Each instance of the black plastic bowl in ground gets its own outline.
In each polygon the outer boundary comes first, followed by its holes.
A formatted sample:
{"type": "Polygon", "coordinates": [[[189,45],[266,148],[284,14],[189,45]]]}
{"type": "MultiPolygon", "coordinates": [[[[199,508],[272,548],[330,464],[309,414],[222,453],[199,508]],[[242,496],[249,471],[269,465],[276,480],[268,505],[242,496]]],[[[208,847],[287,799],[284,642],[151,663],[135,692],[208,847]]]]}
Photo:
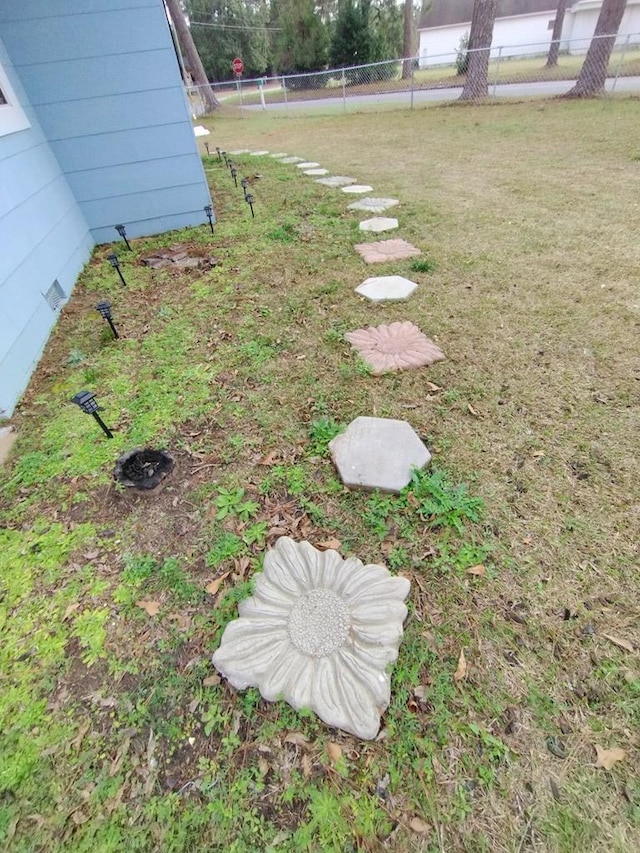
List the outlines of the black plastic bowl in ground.
{"type": "Polygon", "coordinates": [[[114,471],[114,479],[124,486],[137,489],[148,490],[155,488],[174,468],[174,460],[167,452],[148,448],[137,448],[122,455],[117,461],[114,471]]]}

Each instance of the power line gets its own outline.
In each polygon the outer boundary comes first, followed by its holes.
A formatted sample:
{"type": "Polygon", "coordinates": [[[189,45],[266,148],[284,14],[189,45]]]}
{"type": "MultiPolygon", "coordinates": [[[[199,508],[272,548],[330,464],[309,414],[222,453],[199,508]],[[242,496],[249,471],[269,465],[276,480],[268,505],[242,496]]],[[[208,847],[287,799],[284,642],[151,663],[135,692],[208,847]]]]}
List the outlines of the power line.
{"type": "Polygon", "coordinates": [[[282,28],[278,27],[270,27],[262,26],[262,27],[243,25],[237,25],[221,24],[206,22],[194,21],[190,21],[190,24],[203,27],[207,27],[224,29],[245,30],[270,31],[282,31],[282,28]]]}

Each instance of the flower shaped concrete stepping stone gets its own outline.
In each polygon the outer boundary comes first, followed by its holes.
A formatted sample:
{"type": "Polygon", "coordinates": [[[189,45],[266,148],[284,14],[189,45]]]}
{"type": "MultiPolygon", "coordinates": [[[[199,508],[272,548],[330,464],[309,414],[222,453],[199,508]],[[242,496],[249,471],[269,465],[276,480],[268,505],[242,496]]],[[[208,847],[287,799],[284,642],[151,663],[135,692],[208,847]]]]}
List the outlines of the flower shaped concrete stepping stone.
{"type": "Polygon", "coordinates": [[[358,244],[354,246],[355,249],[367,263],[382,263],[391,261],[402,260],[422,254],[421,250],[418,249],[406,241],[401,239],[391,239],[370,243],[358,244]]]}
{"type": "Polygon", "coordinates": [[[296,167],[300,169],[309,169],[316,168],[320,166],[320,164],[316,162],[300,162],[296,164],[296,167]]]}
{"type": "Polygon", "coordinates": [[[372,302],[401,301],[405,300],[414,292],[418,285],[414,282],[401,276],[395,275],[368,278],[361,284],[355,288],[355,292],[363,296],[372,302]]]}
{"type": "Polygon", "coordinates": [[[329,444],[330,453],[342,481],[347,487],[368,490],[380,489],[385,492],[398,493],[409,484],[413,470],[425,467],[431,459],[431,455],[411,426],[406,421],[371,417],[359,417],[350,423],[346,431],[335,437],[329,444]]]}
{"type": "Polygon", "coordinates": [[[292,164],[302,162],[304,161],[304,158],[296,156],[290,156],[283,159],[282,158],[281,162],[287,164],[292,164]]]}
{"type": "Polygon", "coordinates": [[[385,198],[378,198],[368,197],[359,200],[349,205],[347,209],[360,210],[372,213],[381,213],[399,203],[399,199],[385,198]]]}
{"type": "Polygon", "coordinates": [[[356,184],[356,179],[350,177],[344,176],[332,176],[327,178],[319,179],[316,182],[323,185],[336,188],[344,186],[350,184],[356,184]]]}
{"type": "Polygon", "coordinates": [[[417,326],[408,321],[397,321],[390,324],[356,330],[345,334],[345,338],[360,355],[363,360],[369,365],[374,375],[380,375],[387,372],[417,368],[430,365],[445,359],[445,355],[437,345],[423,334],[417,326]]]}
{"type": "Polygon", "coordinates": [[[370,192],[373,188],[369,185],[362,185],[354,184],[356,185],[343,186],[341,190],[345,193],[353,193],[353,194],[370,192]]]}
{"type": "Polygon", "coordinates": [[[359,222],[359,230],[364,231],[377,233],[389,230],[397,229],[399,226],[398,219],[394,218],[376,217],[359,222]]]}
{"type": "Polygon", "coordinates": [[[257,575],[254,595],[238,604],[239,618],[227,625],[220,646],[213,656],[214,667],[238,690],[255,685],[266,700],[273,701],[283,698],[295,709],[310,708],[327,724],[341,729],[363,739],[373,739],[378,733],[381,715],[390,703],[390,678],[387,666],[396,660],[407,612],[404,602],[411,590],[407,578],[391,576],[385,566],[364,564],[354,556],[344,560],[336,550],[319,551],[307,542],[298,542],[282,536],[265,556],[263,572],[257,575]]]}
{"type": "Polygon", "coordinates": [[[320,175],[324,175],[328,174],[329,170],[324,168],[312,168],[314,169],[305,170],[304,173],[305,175],[314,176],[320,175]]]}
{"type": "Polygon", "coordinates": [[[251,156],[255,156],[253,157],[260,156],[265,156],[269,154],[268,150],[260,150],[256,151],[253,151],[249,152],[251,156]]]}

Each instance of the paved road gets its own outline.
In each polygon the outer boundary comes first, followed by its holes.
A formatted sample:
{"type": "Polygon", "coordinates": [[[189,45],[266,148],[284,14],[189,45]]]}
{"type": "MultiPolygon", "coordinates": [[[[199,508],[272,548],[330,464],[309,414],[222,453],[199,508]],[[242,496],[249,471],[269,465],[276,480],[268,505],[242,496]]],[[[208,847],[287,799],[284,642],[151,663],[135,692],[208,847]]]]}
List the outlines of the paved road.
{"type": "MultiPolygon", "coordinates": [[[[573,85],[575,81],[543,81],[528,83],[504,84],[489,87],[489,94],[498,97],[512,98],[557,96],[566,93],[573,85]]],[[[367,95],[353,95],[346,98],[346,108],[357,108],[361,106],[380,104],[410,104],[410,92],[396,92],[367,95]]],[[[414,104],[427,102],[444,102],[458,99],[462,87],[445,88],[418,90],[414,90],[414,104]]],[[[325,108],[340,109],[344,106],[341,98],[327,98],[320,97],[316,99],[288,101],[287,109],[314,109],[325,108]]],[[[614,90],[621,93],[640,93],[640,76],[607,80],[606,89],[610,92],[614,90]]],[[[266,109],[270,110],[277,109],[281,110],[285,105],[281,103],[267,103],[266,109]]],[[[244,107],[247,110],[263,110],[259,104],[244,107]]]]}

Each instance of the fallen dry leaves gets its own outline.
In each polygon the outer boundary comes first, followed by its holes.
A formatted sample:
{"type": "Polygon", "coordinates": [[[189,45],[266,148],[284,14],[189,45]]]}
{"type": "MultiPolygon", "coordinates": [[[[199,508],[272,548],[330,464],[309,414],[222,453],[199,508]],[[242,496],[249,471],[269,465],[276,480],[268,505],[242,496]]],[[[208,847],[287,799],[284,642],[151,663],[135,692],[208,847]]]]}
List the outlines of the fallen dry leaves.
{"type": "Polygon", "coordinates": [[[631,642],[616,637],[608,634],[602,634],[603,637],[609,640],[613,644],[630,652],[634,652],[634,647],[631,642]]]}
{"type": "Polygon", "coordinates": [[[317,543],[316,546],[317,549],[323,551],[330,550],[334,550],[338,551],[342,545],[342,541],[336,538],[332,538],[325,541],[317,543]]]}
{"type": "Polygon", "coordinates": [[[228,571],[222,575],[215,579],[205,586],[205,591],[212,595],[216,595],[221,585],[228,576],[229,576],[230,572],[228,571]]]}
{"type": "Polygon", "coordinates": [[[466,572],[468,574],[481,577],[486,577],[486,567],[482,564],[478,564],[467,569],[466,572]]]}
{"type": "Polygon", "coordinates": [[[135,603],[140,608],[145,610],[149,616],[153,616],[157,615],[161,607],[160,602],[156,601],[148,600],[141,600],[135,603]]]}
{"type": "Polygon", "coordinates": [[[343,752],[341,746],[338,744],[333,742],[329,742],[326,747],[327,754],[332,763],[336,763],[342,756],[343,752]]]}
{"type": "Polygon", "coordinates": [[[458,660],[457,668],[453,676],[456,683],[459,683],[465,679],[467,675],[467,668],[468,670],[466,659],[464,653],[464,649],[460,649],[460,654],[458,660]]]}
{"type": "Polygon", "coordinates": [[[415,832],[419,834],[423,834],[429,831],[430,827],[428,823],[417,817],[413,817],[409,824],[410,828],[415,832]]]}
{"type": "Polygon", "coordinates": [[[626,756],[626,751],[620,748],[605,749],[596,743],[595,748],[597,755],[596,767],[611,770],[614,764],[619,761],[624,760],[626,756]]]}

